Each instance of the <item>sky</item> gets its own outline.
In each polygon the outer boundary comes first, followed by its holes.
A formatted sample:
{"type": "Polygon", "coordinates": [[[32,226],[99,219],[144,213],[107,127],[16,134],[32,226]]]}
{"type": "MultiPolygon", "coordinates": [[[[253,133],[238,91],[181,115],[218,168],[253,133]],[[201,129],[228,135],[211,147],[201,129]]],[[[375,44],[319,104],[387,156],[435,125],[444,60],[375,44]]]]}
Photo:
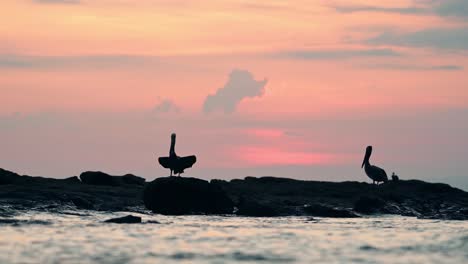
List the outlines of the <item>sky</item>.
{"type": "Polygon", "coordinates": [[[117,175],[132,173],[150,179],[169,175],[157,162],[157,157],[168,155],[171,132],[177,133],[176,153],[181,156],[196,154],[199,161],[183,175],[209,179],[229,179],[250,176],[273,176],[312,180],[349,181],[370,181],[360,167],[366,146],[371,145],[375,148],[370,162],[403,179],[416,179],[447,183],[468,190],[468,0],[402,0],[382,1],[360,0],[233,1],[129,0],[2,0],[0,4],[0,113],[0,167],[23,174],[62,178],[98,170],[117,175]]]}

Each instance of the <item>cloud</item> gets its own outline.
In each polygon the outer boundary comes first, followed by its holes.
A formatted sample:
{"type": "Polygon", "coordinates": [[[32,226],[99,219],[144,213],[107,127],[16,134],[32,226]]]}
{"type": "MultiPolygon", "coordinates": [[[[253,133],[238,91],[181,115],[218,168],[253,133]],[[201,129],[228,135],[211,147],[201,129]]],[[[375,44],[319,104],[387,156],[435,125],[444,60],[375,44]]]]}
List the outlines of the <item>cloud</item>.
{"type": "Polygon", "coordinates": [[[441,1],[435,1],[436,5],[435,3],[434,11],[438,14],[442,16],[462,17],[467,18],[468,18],[468,1],[466,0],[445,0],[441,1]]]}
{"type": "Polygon", "coordinates": [[[246,98],[261,97],[264,93],[264,91],[267,80],[256,81],[250,72],[243,70],[234,70],[230,73],[228,82],[213,95],[208,95],[204,103],[203,110],[206,114],[214,111],[221,110],[226,114],[235,112],[236,109],[239,103],[246,98]]]}
{"type": "Polygon", "coordinates": [[[363,50],[302,50],[285,52],[280,54],[280,57],[284,57],[300,59],[309,60],[327,60],[331,59],[335,60],[342,59],[346,59],[358,57],[390,57],[401,56],[401,54],[390,49],[367,49],[363,50]]]}
{"type": "Polygon", "coordinates": [[[429,29],[408,33],[399,34],[388,31],[381,34],[366,41],[368,44],[377,45],[394,45],[401,46],[424,47],[443,49],[460,50],[464,50],[468,49],[468,27],[463,27],[459,28],[437,28],[429,29]]]}
{"type": "Polygon", "coordinates": [[[337,12],[344,13],[367,12],[395,13],[402,14],[411,14],[420,15],[435,14],[440,16],[449,17],[460,17],[464,18],[468,17],[468,1],[464,0],[414,0],[416,5],[412,6],[404,7],[385,7],[369,5],[354,5],[332,6],[337,12]]]}
{"type": "Polygon", "coordinates": [[[153,111],[156,113],[169,113],[171,112],[175,113],[179,113],[180,111],[180,109],[172,100],[168,99],[163,99],[154,107],[153,111]]]}
{"type": "Polygon", "coordinates": [[[34,56],[18,54],[0,54],[0,68],[11,68],[20,69],[37,68],[50,69],[68,67],[109,67],[133,65],[138,64],[138,65],[148,63],[160,62],[159,57],[150,56],[128,55],[94,55],[72,56],[34,56]]]}
{"type": "Polygon", "coordinates": [[[399,70],[412,71],[410,70],[417,71],[460,71],[464,69],[464,67],[463,66],[455,65],[435,65],[431,66],[421,65],[415,65],[395,64],[369,64],[371,65],[366,65],[363,67],[368,68],[388,69],[391,70],[399,70]]]}
{"type": "Polygon", "coordinates": [[[80,0],[34,0],[35,2],[45,4],[76,4],[80,3],[80,0]]]}
{"type": "Polygon", "coordinates": [[[336,6],[332,7],[338,12],[343,13],[367,12],[378,12],[389,13],[410,14],[423,14],[428,12],[429,11],[425,8],[415,7],[414,6],[410,7],[383,7],[363,5],[350,5],[346,6],[336,6]]]}

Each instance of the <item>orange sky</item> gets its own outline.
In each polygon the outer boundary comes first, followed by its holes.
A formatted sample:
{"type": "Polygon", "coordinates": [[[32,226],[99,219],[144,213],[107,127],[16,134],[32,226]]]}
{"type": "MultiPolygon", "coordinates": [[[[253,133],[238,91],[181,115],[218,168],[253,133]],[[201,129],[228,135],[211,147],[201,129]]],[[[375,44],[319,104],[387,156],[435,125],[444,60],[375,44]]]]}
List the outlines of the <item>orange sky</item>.
{"type": "MultiPolygon", "coordinates": [[[[363,150],[367,144],[381,144],[382,148],[397,147],[387,142],[401,142],[406,136],[366,131],[367,139],[357,132],[346,136],[343,120],[361,122],[366,127],[372,127],[374,120],[390,120],[422,124],[411,131],[413,136],[427,132],[428,124],[438,127],[443,126],[426,120],[434,113],[448,113],[440,122],[451,121],[449,127],[458,125],[451,118],[460,116],[451,112],[464,111],[468,107],[467,71],[468,29],[468,18],[459,12],[467,4],[462,0],[434,1],[304,1],[221,1],[113,0],[3,0],[0,4],[0,15],[5,22],[0,24],[0,123],[0,134],[18,154],[0,157],[5,162],[0,165],[14,169],[22,159],[35,158],[21,155],[32,147],[43,147],[41,138],[33,134],[35,124],[41,124],[40,131],[69,139],[81,133],[63,128],[62,123],[72,123],[85,136],[108,142],[104,147],[91,146],[109,171],[120,172],[126,168],[116,164],[129,157],[114,158],[106,149],[126,139],[123,135],[109,135],[100,131],[115,128],[114,133],[133,124],[135,128],[125,134],[133,139],[145,134],[131,155],[142,156],[147,152],[166,153],[168,133],[173,130],[181,134],[201,136],[198,140],[188,139],[181,148],[199,152],[197,141],[210,146],[200,151],[203,156],[195,174],[203,174],[205,169],[229,167],[256,168],[255,173],[269,173],[274,166],[359,165],[363,150]],[[223,96],[214,96],[215,109],[208,113],[204,108],[208,95],[214,95],[221,87],[231,87],[223,96]],[[314,134],[320,141],[312,138],[312,128],[304,125],[315,121],[328,123],[322,127],[340,130],[342,134],[324,129],[314,134]],[[231,80],[229,76],[235,69],[252,75],[246,79],[231,80]],[[247,87],[265,79],[267,83],[256,93],[247,87]],[[233,138],[233,144],[217,141],[211,134],[233,138]],[[223,105],[233,103],[233,110],[223,110],[223,105]],[[207,158],[213,153],[219,153],[217,160],[207,158]],[[286,134],[291,131],[301,136],[291,137],[286,134]],[[30,141],[30,146],[23,144],[25,137],[30,141]],[[146,147],[162,147],[157,150],[146,147]]],[[[97,159],[75,157],[80,165],[64,165],[63,169],[54,169],[52,164],[36,161],[31,166],[18,168],[26,173],[47,173],[58,176],[68,170],[72,173],[98,165],[97,159]]],[[[416,147],[438,143],[447,147],[448,154],[446,167],[453,167],[450,158],[466,146],[444,141],[452,133],[445,131],[428,136],[427,141],[419,142],[416,147]]],[[[127,168],[149,176],[157,170],[153,160],[134,157],[127,168]]],[[[381,148],[380,157],[396,167],[408,166],[381,148]]],[[[418,161],[422,164],[440,157],[427,153],[418,161]]],[[[78,148],[91,143],[85,140],[78,146],[69,142],[63,148],[78,148]]],[[[74,164],[71,160],[61,157],[61,164],[74,164]]],[[[47,156],[60,155],[65,149],[47,156]]]]}

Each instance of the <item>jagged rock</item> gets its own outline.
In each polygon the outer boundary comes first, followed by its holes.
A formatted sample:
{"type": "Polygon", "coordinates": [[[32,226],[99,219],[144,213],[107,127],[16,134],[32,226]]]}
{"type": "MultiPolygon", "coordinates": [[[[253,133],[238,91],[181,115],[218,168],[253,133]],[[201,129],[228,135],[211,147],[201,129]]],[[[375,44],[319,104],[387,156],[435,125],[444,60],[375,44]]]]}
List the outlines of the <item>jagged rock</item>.
{"type": "Polygon", "coordinates": [[[11,184],[17,181],[21,176],[13,172],[8,171],[0,168],[0,185],[5,184],[11,184]]]}
{"type": "Polygon", "coordinates": [[[64,181],[71,183],[81,183],[80,179],[76,176],[71,176],[73,177],[65,178],[64,181]]]}
{"type": "Polygon", "coordinates": [[[203,180],[180,178],[174,177],[170,179],[156,180],[157,184],[148,189],[153,191],[145,192],[145,203],[143,203],[142,196],[145,184],[139,177],[125,176],[110,176],[111,181],[106,182],[114,186],[85,184],[74,178],[62,179],[22,176],[10,171],[0,169],[0,215],[7,217],[23,211],[33,210],[55,211],[60,212],[81,209],[107,211],[121,211],[140,212],[145,205],[154,211],[169,214],[231,214],[233,210],[233,201],[238,201],[244,196],[244,202],[237,205],[239,215],[276,216],[311,215],[302,204],[321,205],[331,208],[354,208],[356,212],[368,214],[378,213],[411,216],[422,218],[468,220],[468,193],[445,184],[430,183],[416,180],[407,180],[391,181],[378,186],[361,182],[328,182],[306,181],[269,177],[259,178],[249,177],[244,180],[240,179],[228,181],[222,180],[213,180],[209,183],[203,180]],[[74,199],[78,197],[84,200],[74,199]],[[70,206],[72,202],[76,206],[70,206]]]}
{"type": "Polygon", "coordinates": [[[354,211],[361,213],[367,214],[376,213],[382,212],[382,210],[386,204],[384,200],[380,199],[381,198],[364,196],[362,197],[361,197],[355,202],[354,207],[354,211]]]}
{"type": "Polygon", "coordinates": [[[142,222],[142,218],[140,217],[129,215],[126,216],[117,218],[115,218],[109,219],[103,222],[109,223],[126,224],[136,223],[140,223],[142,222]]]}
{"type": "Polygon", "coordinates": [[[256,202],[252,200],[246,200],[243,198],[241,198],[237,206],[238,211],[237,209],[236,215],[242,216],[261,217],[273,217],[282,215],[274,208],[274,207],[256,202]]]}
{"type": "Polygon", "coordinates": [[[107,185],[114,186],[118,185],[118,181],[115,180],[112,176],[102,172],[92,172],[88,171],[81,174],[80,177],[81,181],[86,184],[97,185],[107,185]]]}
{"type": "Polygon", "coordinates": [[[81,174],[80,177],[81,181],[86,184],[96,185],[100,185],[117,186],[124,184],[139,185],[145,185],[145,179],[131,174],[129,174],[122,176],[112,176],[102,172],[92,172],[88,171],[81,174]]]}
{"type": "Polygon", "coordinates": [[[144,191],[144,202],[146,207],[156,213],[171,215],[194,214],[231,214],[233,211],[233,203],[221,188],[206,181],[194,178],[168,177],[158,178],[147,185],[144,191]]]}
{"type": "Polygon", "coordinates": [[[140,185],[144,185],[146,181],[144,178],[136,176],[132,174],[127,174],[121,177],[122,181],[126,184],[140,185]]]}
{"type": "Polygon", "coordinates": [[[75,206],[79,209],[83,209],[90,210],[94,209],[94,204],[89,201],[79,197],[74,197],[76,198],[72,198],[71,200],[75,206]]]}
{"type": "Polygon", "coordinates": [[[358,215],[351,211],[346,209],[342,209],[336,208],[331,207],[318,204],[313,204],[315,205],[309,205],[304,207],[304,210],[307,214],[318,217],[323,217],[344,218],[354,218],[359,217],[358,215]]]}

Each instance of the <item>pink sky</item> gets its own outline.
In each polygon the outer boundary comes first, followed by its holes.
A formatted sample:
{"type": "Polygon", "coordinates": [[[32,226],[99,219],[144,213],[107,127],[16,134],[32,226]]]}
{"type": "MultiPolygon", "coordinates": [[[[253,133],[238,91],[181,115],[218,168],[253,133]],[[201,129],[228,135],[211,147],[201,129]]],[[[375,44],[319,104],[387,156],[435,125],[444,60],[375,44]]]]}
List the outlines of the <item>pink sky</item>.
{"type": "Polygon", "coordinates": [[[150,178],[166,174],[155,162],[156,155],[167,155],[170,132],[179,134],[177,149],[179,155],[197,154],[199,161],[187,175],[208,178],[239,178],[248,175],[270,175],[311,179],[367,180],[359,166],[366,146],[372,144],[375,150],[373,161],[390,171],[395,171],[405,178],[442,180],[468,187],[468,182],[457,179],[467,175],[468,165],[460,160],[467,155],[468,109],[468,16],[459,11],[468,6],[465,0],[431,1],[417,0],[379,1],[228,1],[104,0],[5,0],[0,2],[0,15],[5,22],[0,25],[0,141],[0,167],[28,174],[63,177],[89,170],[102,170],[118,174],[130,172],[150,178]]]}

